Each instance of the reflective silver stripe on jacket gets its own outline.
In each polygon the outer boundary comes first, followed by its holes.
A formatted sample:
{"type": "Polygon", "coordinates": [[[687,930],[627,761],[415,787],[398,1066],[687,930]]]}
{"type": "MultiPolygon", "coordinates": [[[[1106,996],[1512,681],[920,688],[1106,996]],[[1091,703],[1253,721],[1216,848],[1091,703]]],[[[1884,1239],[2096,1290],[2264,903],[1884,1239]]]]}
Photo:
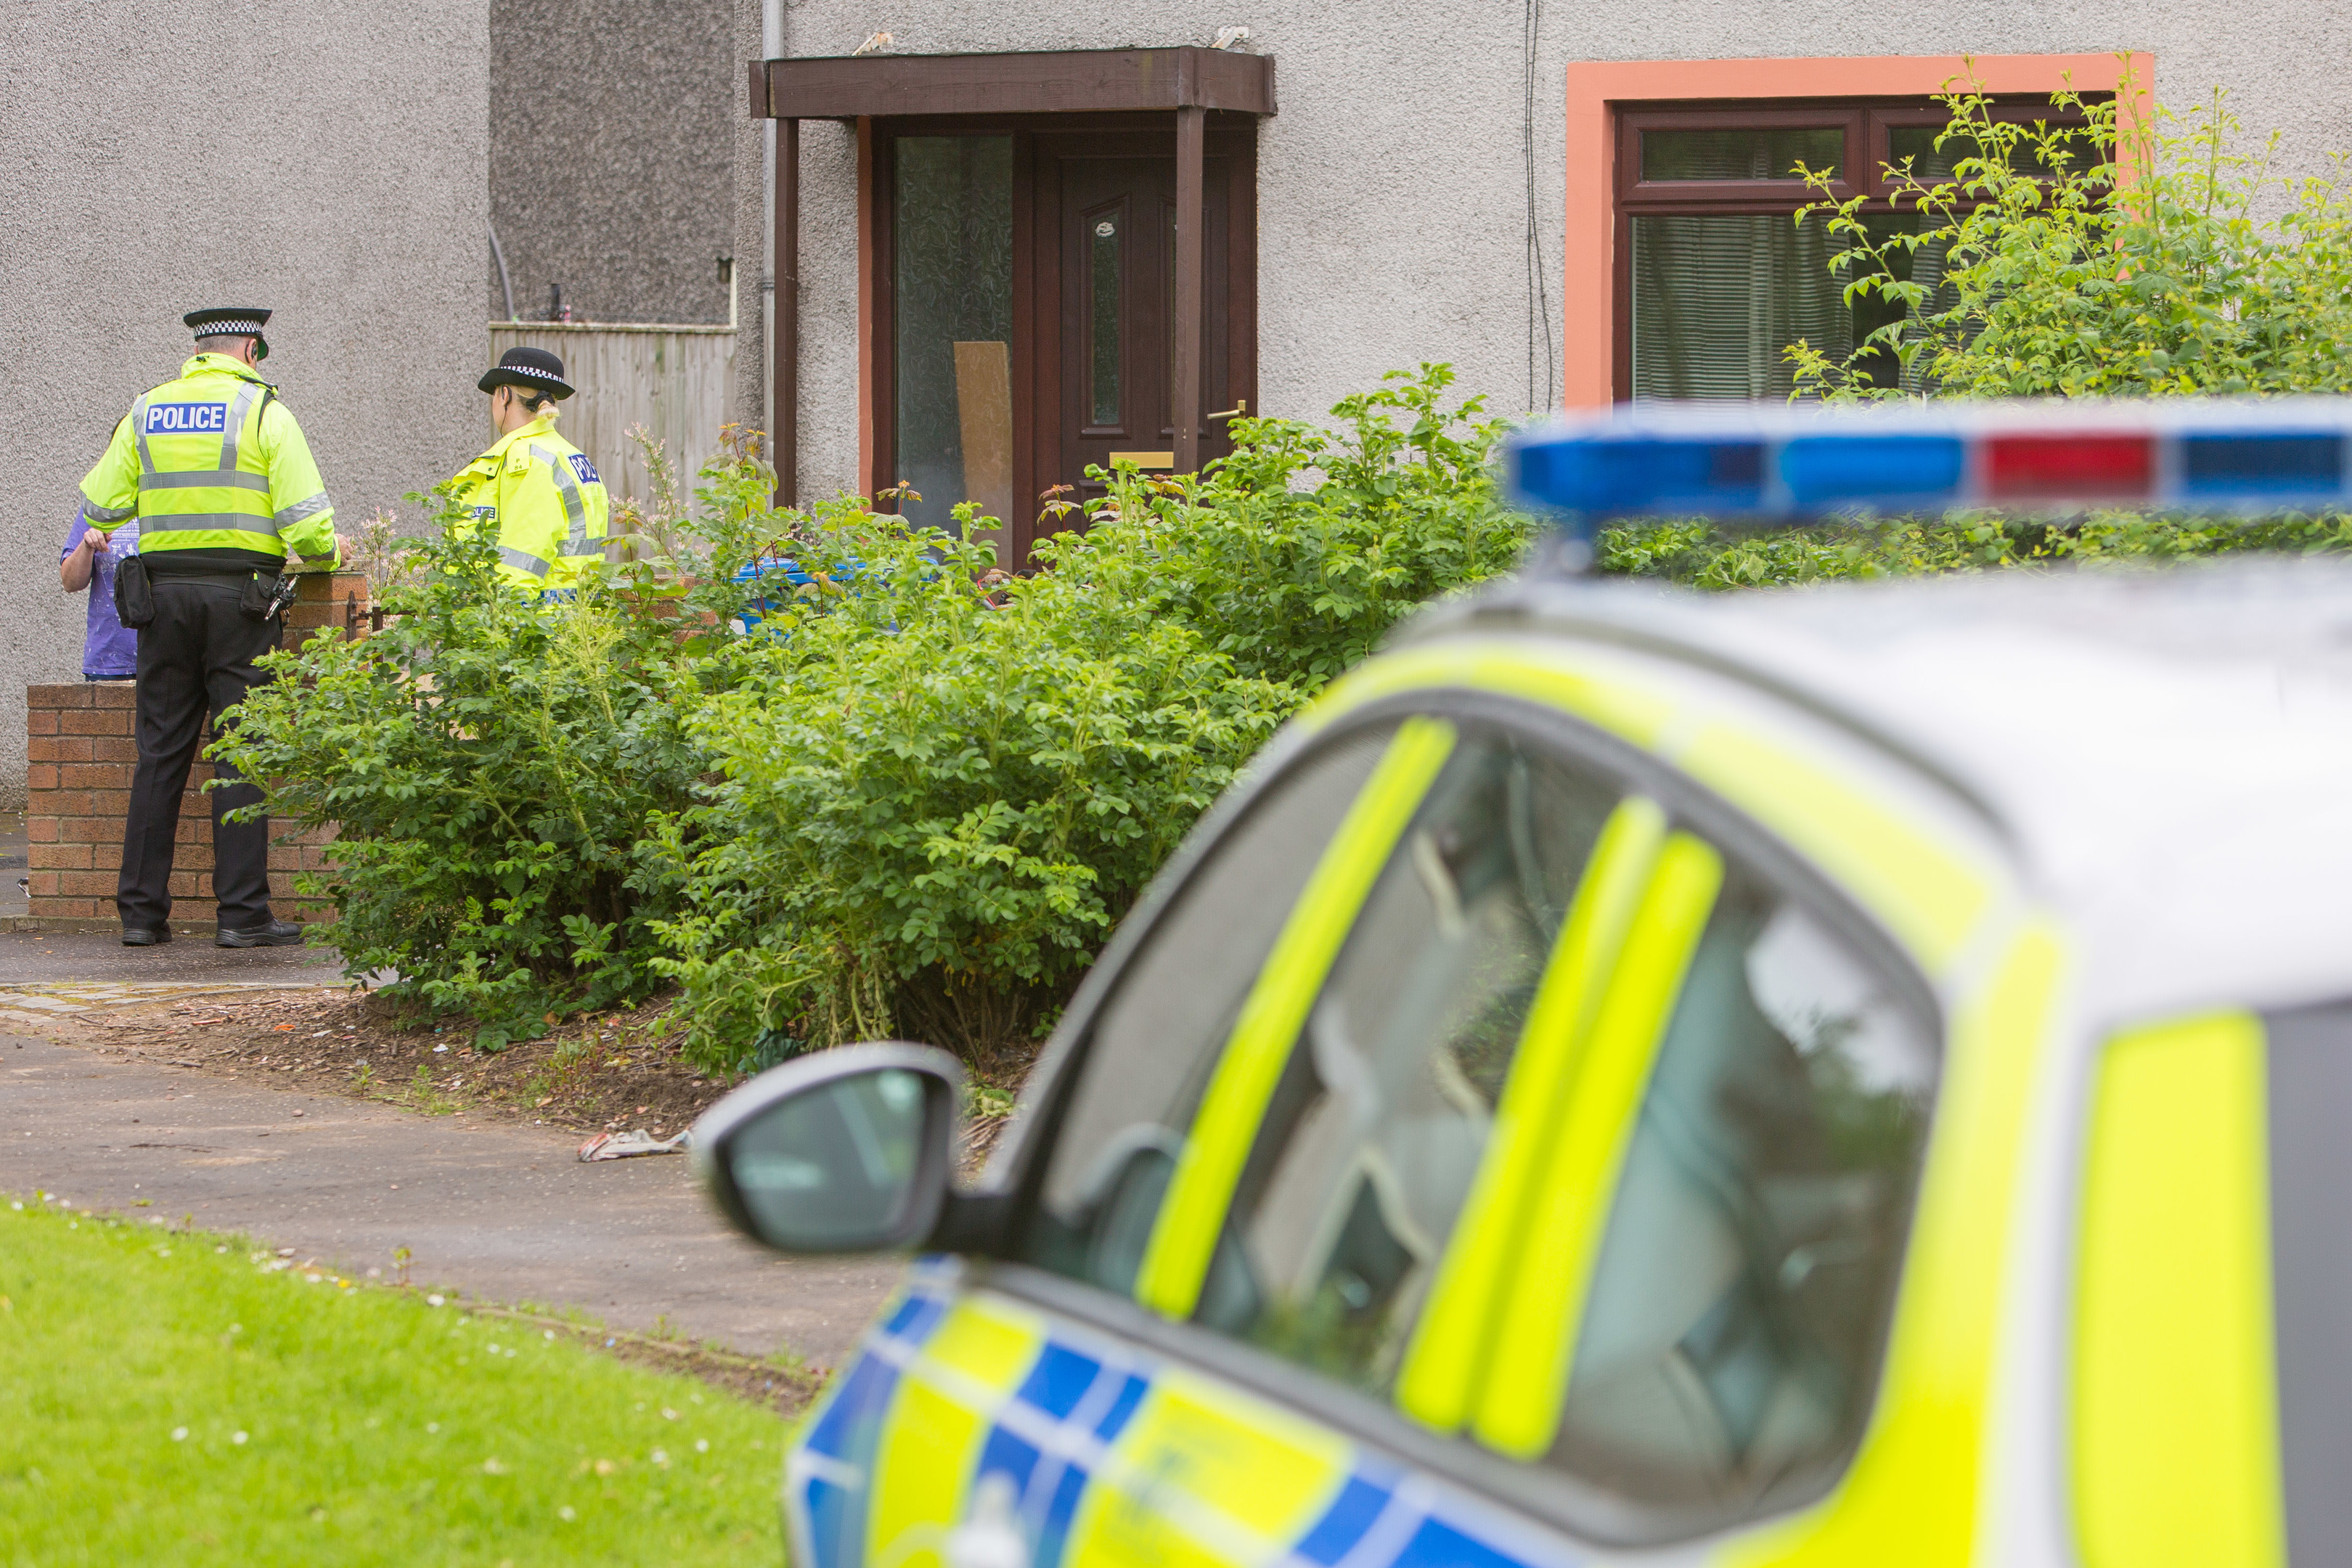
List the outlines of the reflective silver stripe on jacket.
{"type": "Polygon", "coordinates": [[[225,472],[236,470],[238,444],[244,420],[262,389],[247,384],[235,399],[228,416],[217,468],[225,472]]]}
{"type": "Polygon", "coordinates": [[[584,499],[576,478],[564,456],[534,445],[530,448],[531,455],[550,464],[564,505],[568,521],[567,538],[560,548],[560,554],[570,555],[583,553],[578,547],[584,543],[586,521],[584,499]]]}
{"type": "Polygon", "coordinates": [[[92,521],[100,522],[118,521],[135,515],[137,510],[135,506],[128,508],[104,508],[84,500],[83,507],[84,516],[92,521]]]}
{"type": "Polygon", "coordinates": [[[270,520],[242,513],[198,513],[163,514],[149,513],[142,521],[142,533],[219,529],[249,532],[275,539],[278,531],[270,520]]]}
{"type": "Polygon", "coordinates": [[[279,529],[315,514],[331,510],[331,504],[326,492],[320,491],[309,498],[290,504],[275,514],[274,521],[279,529]]]}
{"type": "Polygon", "coordinates": [[[548,562],[517,549],[500,544],[496,550],[502,563],[541,578],[547,576],[551,569],[548,562]]]}
{"type": "Polygon", "coordinates": [[[165,489],[224,488],[268,492],[270,485],[267,476],[236,471],[194,470],[166,473],[142,473],[138,482],[140,490],[165,489]]]}
{"type": "Polygon", "coordinates": [[[131,415],[137,453],[141,466],[142,476],[151,476],[156,471],[149,447],[145,427],[148,395],[142,395],[134,401],[131,415]]]}

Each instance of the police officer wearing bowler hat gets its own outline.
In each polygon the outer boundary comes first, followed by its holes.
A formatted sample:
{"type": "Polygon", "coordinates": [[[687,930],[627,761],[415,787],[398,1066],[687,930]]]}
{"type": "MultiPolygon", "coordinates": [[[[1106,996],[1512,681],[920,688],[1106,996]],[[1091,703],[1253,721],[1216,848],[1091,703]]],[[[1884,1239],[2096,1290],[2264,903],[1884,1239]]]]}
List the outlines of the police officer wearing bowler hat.
{"type": "Polygon", "coordinates": [[[543,594],[565,594],[577,588],[602,558],[609,523],[609,497],[591,459],[554,431],[560,403],[573,395],[560,357],[545,350],[523,347],[509,350],[477,384],[490,398],[489,417],[498,440],[451,479],[452,492],[497,543],[502,580],[543,594]]]}
{"type": "MultiPolygon", "coordinates": [[[[292,554],[341,558],[331,504],[298,421],[255,367],[270,353],[263,333],[270,310],[230,307],[187,313],[198,351],[175,378],[137,398],[82,487],[86,515],[100,527],[137,516],[141,561],[152,585],[153,618],[137,638],[136,755],[117,899],[125,946],[153,946],[170,941],[170,882],[181,799],[208,713],[217,730],[248,691],[269,679],[254,661],[278,643],[283,623],[261,613],[292,554]]],[[[276,920],[268,899],[268,821],[227,822],[227,813],[261,798],[255,785],[241,781],[212,790],[218,946],[245,947],[299,944],[302,927],[276,920]]]]}

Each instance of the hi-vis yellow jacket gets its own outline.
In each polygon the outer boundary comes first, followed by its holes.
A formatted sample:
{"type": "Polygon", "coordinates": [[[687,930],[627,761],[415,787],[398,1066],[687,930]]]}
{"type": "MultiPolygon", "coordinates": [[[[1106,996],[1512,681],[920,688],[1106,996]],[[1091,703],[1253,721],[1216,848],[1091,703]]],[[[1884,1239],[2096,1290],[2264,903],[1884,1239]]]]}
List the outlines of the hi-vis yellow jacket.
{"type": "Polygon", "coordinates": [[[501,438],[454,477],[455,496],[496,539],[503,578],[517,585],[548,591],[575,589],[602,557],[609,523],[609,497],[592,461],[555,431],[552,418],[541,417],[501,438]]]}
{"type": "Polygon", "coordinates": [[[299,424],[268,384],[238,360],[201,353],[185,363],[180,377],[141,396],[117,427],[107,450],[81,484],[89,517],[106,524],[136,515],[141,520],[141,552],[150,557],[172,552],[226,548],[278,555],[293,551],[314,557],[336,553],[331,505],[299,424]]]}

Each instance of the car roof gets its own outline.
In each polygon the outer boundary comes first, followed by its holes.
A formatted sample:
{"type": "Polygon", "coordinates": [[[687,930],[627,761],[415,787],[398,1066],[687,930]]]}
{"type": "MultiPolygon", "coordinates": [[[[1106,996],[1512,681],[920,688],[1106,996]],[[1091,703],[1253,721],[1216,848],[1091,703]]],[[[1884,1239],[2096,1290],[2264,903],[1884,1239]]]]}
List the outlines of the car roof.
{"type": "Polygon", "coordinates": [[[2084,937],[2105,1006],[2133,1013],[2200,1001],[2279,1004],[2352,993],[2352,563],[2323,559],[2242,559],[2147,569],[2023,570],[1717,595],[1537,572],[1422,617],[1401,641],[1506,629],[1625,650],[1748,688],[1762,707],[1793,707],[1832,721],[1984,821],[2034,897],[2062,911],[2084,937]]]}

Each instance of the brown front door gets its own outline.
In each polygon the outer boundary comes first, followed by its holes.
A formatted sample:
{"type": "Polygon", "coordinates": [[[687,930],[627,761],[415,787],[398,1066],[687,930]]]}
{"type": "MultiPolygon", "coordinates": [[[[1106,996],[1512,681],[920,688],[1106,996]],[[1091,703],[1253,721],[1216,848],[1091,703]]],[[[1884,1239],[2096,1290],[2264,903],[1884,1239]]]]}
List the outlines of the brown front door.
{"type": "MultiPolygon", "coordinates": [[[[871,405],[871,475],[877,489],[904,482],[914,491],[891,502],[904,514],[946,529],[960,500],[1004,520],[999,560],[1022,563],[1039,533],[1084,525],[1084,510],[1046,510],[1055,501],[1090,504],[1105,492],[1085,471],[1127,456],[1145,470],[1166,470],[1178,444],[1171,398],[1176,134],[1173,115],[977,117],[876,121],[868,136],[870,338],[864,362],[871,405]]],[[[1203,464],[1230,451],[1223,415],[1245,403],[1255,412],[1255,123],[1243,115],[1211,115],[1203,144],[1201,400],[1193,410],[1203,464]]]]}
{"type": "MultiPolygon", "coordinates": [[[[1059,383],[1051,421],[1057,436],[1055,482],[1072,485],[1081,503],[1100,497],[1105,486],[1085,477],[1090,465],[1108,469],[1125,459],[1148,471],[1172,468],[1177,434],[1172,403],[1175,168],[1173,157],[1103,157],[1081,152],[1047,152],[1059,163],[1059,383]]],[[[1202,417],[1229,408],[1230,284],[1227,159],[1204,160],[1202,408],[1192,411],[1202,434],[1202,462],[1224,454],[1223,422],[1202,417]]]]}

